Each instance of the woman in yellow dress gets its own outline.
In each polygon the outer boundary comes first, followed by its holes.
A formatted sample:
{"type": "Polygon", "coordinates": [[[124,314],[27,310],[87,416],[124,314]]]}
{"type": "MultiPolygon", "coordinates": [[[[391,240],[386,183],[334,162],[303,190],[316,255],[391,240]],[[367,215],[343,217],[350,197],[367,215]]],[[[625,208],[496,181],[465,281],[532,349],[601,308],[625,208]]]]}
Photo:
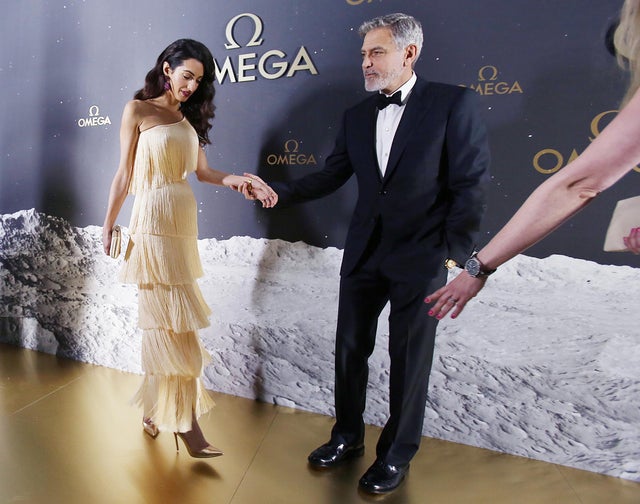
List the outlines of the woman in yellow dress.
{"type": "Polygon", "coordinates": [[[119,165],[111,185],[103,230],[104,253],[109,253],[112,229],[127,194],[135,194],[129,230],[131,235],[125,253],[121,281],[138,284],[139,326],[142,330],[142,368],[146,375],[134,400],[143,407],[143,430],[154,439],[160,431],[173,432],[177,442],[180,436],[191,456],[203,458],[220,456],[223,452],[207,443],[196,419],[213,406],[213,401],[202,386],[201,373],[210,357],[197,336],[197,331],[209,325],[209,311],[195,280],[203,274],[197,247],[197,211],[195,197],[185,177],[194,171],[199,181],[228,187],[262,203],[266,208],[275,205],[278,196],[265,184],[210,168],[202,147],[210,142],[208,135],[214,113],[214,63],[210,52],[202,43],[189,39],[180,39],[171,44],[160,54],[155,65],[146,76],[145,85],[124,108],[120,132],[121,151],[119,165]]]}

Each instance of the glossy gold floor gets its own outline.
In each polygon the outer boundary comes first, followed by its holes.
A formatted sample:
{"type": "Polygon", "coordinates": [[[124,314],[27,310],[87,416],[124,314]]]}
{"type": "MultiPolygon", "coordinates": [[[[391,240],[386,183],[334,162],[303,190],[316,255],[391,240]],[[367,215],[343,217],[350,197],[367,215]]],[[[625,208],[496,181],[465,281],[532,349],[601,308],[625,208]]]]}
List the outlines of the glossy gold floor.
{"type": "Polygon", "coordinates": [[[214,394],[218,407],[200,423],[211,442],[225,451],[224,457],[202,461],[190,458],[183,449],[177,455],[172,435],[162,434],[154,441],[141,433],[139,412],[126,404],[139,384],[140,377],[105,368],[62,359],[0,343],[0,503],[141,503],[326,504],[345,504],[366,502],[455,504],[460,503],[582,503],[640,503],[640,485],[623,480],[427,438],[412,464],[409,478],[397,492],[379,499],[358,493],[357,480],[372,461],[379,428],[367,428],[367,452],[363,458],[332,472],[318,472],[307,468],[306,454],[326,439],[332,422],[328,417],[293,410],[226,395],[214,394]]]}

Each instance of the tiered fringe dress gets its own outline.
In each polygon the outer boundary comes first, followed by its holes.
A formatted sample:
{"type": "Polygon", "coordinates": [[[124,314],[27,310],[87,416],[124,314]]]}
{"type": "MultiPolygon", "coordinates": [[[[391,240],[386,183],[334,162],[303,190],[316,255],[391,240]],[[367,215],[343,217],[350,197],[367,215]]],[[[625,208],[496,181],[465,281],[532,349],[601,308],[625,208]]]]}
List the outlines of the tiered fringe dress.
{"type": "Polygon", "coordinates": [[[193,413],[197,417],[209,410],[215,404],[203,386],[200,376],[210,357],[198,338],[197,331],[209,325],[208,317],[211,313],[195,280],[203,274],[197,246],[197,205],[186,176],[196,169],[199,145],[196,132],[185,118],[176,123],[156,126],[140,133],[137,147],[129,193],[135,195],[130,225],[130,237],[121,274],[121,282],[138,284],[139,319],[138,323],[142,331],[142,366],[145,376],[142,385],[133,400],[143,407],[145,417],[150,417],[161,431],[184,432],[191,430],[193,413]]]}

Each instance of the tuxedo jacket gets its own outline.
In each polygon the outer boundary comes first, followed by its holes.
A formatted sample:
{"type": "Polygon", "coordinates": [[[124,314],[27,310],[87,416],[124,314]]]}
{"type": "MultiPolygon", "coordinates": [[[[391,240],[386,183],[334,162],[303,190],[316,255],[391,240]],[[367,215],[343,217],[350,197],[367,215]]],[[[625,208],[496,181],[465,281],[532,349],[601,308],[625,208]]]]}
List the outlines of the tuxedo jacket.
{"type": "Polygon", "coordinates": [[[373,95],[345,112],[335,145],[322,170],[290,182],[272,184],[282,206],[323,197],[338,189],[354,174],[357,178],[358,196],[346,239],[340,275],[348,275],[355,269],[374,233],[385,251],[384,267],[391,278],[402,280],[420,279],[429,280],[441,274],[445,258],[452,258],[462,265],[471,253],[484,211],[490,158],[486,128],[478,112],[475,92],[462,87],[430,82],[418,78],[407,103],[393,141],[385,174],[381,176],[375,148],[376,134],[377,96],[373,95]]]}

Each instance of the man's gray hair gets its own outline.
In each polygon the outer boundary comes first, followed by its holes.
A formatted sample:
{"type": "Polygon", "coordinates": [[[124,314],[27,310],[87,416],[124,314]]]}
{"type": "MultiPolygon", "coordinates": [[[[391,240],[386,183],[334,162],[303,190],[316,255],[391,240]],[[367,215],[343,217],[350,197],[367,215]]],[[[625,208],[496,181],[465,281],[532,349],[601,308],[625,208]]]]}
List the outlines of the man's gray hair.
{"type": "Polygon", "coordinates": [[[409,15],[401,13],[394,13],[375,18],[362,24],[359,29],[359,34],[363,37],[370,31],[377,28],[385,27],[390,29],[397,48],[401,50],[412,44],[416,45],[417,49],[416,59],[420,55],[423,42],[423,35],[421,23],[413,17],[409,15]]]}

